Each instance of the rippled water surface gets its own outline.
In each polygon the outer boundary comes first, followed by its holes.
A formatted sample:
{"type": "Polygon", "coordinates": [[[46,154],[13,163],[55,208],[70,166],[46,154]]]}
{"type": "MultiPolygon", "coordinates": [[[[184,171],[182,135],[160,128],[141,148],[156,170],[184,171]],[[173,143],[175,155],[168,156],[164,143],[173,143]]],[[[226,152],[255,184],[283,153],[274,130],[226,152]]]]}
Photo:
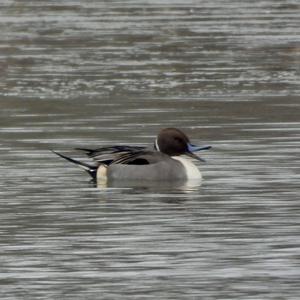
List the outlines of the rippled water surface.
{"type": "Polygon", "coordinates": [[[0,299],[249,299],[296,300],[300,299],[300,244],[299,203],[300,157],[300,4],[296,0],[268,1],[191,1],[164,0],[156,1],[91,1],[85,0],[55,1],[31,1],[1,0],[0,5],[0,171],[0,299]],[[207,163],[198,163],[204,178],[202,184],[169,185],[165,184],[123,183],[106,187],[93,185],[85,173],[54,155],[49,149],[55,149],[76,157],[83,157],[72,149],[79,146],[92,147],[114,144],[152,144],[157,132],[162,128],[171,126],[183,129],[195,143],[212,145],[213,149],[203,155],[207,163]]]}

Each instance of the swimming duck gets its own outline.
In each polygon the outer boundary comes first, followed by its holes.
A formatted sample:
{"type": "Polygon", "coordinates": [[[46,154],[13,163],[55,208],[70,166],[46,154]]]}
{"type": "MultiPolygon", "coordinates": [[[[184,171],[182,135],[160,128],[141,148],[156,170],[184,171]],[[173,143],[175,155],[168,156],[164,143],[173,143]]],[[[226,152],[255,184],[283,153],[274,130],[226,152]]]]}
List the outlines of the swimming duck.
{"type": "Polygon", "coordinates": [[[87,156],[93,160],[94,164],[89,164],[74,159],[54,151],[53,152],[63,158],[79,166],[89,173],[94,180],[136,180],[167,181],[196,179],[200,180],[202,177],[201,173],[197,166],[193,163],[192,159],[203,161],[201,158],[194,154],[194,152],[211,149],[211,146],[198,147],[190,143],[189,138],[181,130],[174,128],[165,128],[160,131],[154,143],[154,149],[150,149],[146,147],[136,146],[111,146],[94,149],[78,148],[75,149],[85,152],[87,156]]]}

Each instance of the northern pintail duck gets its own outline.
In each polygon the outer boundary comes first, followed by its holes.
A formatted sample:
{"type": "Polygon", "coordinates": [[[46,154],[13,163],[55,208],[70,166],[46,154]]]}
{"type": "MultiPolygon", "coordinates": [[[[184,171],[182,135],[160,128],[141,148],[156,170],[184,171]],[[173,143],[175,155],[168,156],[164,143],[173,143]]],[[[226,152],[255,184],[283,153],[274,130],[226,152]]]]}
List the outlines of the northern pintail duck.
{"type": "Polygon", "coordinates": [[[203,150],[209,150],[211,146],[198,147],[190,143],[189,138],[181,131],[175,128],[167,128],[160,131],[154,143],[154,149],[150,149],[146,147],[136,146],[113,146],[94,149],[78,148],[75,150],[80,150],[85,152],[89,158],[93,159],[93,164],[89,164],[79,161],[56,152],[55,153],[61,157],[81,167],[90,174],[93,179],[97,181],[102,180],[132,180],[171,181],[178,180],[201,179],[201,174],[197,166],[192,162],[191,158],[202,161],[204,161],[193,153],[203,150]]]}

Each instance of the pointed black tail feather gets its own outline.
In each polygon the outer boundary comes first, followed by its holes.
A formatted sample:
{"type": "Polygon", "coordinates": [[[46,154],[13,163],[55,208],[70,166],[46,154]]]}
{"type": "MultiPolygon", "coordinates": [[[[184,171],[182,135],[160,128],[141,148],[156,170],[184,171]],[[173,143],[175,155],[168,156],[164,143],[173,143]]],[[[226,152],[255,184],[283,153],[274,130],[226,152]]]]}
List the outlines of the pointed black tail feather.
{"type": "Polygon", "coordinates": [[[61,157],[65,159],[70,162],[71,162],[77,165],[83,169],[95,180],[97,177],[97,171],[98,167],[97,166],[93,166],[88,164],[74,159],[66,156],[53,150],[51,150],[52,152],[61,157]]]}

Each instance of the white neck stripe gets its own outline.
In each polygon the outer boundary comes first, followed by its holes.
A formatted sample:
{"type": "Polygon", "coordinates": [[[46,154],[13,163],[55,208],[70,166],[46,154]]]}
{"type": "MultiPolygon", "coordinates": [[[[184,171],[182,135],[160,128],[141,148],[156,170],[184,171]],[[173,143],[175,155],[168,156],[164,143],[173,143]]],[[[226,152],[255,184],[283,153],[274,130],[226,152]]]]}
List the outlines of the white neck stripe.
{"type": "Polygon", "coordinates": [[[160,151],[160,147],[159,149],[157,138],[156,138],[155,142],[155,146],[157,151],[160,151]]]}

